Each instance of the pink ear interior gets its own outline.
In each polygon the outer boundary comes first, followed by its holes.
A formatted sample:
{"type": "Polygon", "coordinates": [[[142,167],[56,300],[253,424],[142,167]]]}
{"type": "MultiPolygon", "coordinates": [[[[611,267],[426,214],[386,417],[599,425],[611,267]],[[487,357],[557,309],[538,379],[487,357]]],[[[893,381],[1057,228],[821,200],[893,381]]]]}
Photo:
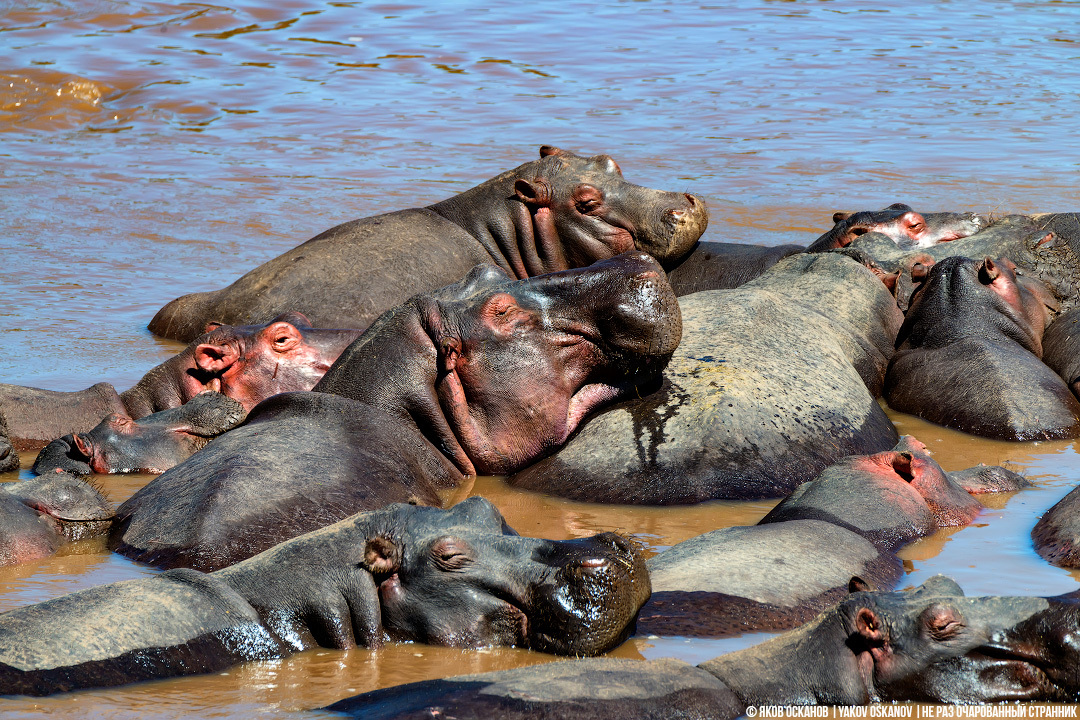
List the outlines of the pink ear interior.
{"type": "Polygon", "coordinates": [[[221,373],[233,365],[238,360],[238,353],[232,345],[226,344],[214,344],[204,343],[197,346],[194,353],[196,365],[202,370],[212,373],[221,373]]]}

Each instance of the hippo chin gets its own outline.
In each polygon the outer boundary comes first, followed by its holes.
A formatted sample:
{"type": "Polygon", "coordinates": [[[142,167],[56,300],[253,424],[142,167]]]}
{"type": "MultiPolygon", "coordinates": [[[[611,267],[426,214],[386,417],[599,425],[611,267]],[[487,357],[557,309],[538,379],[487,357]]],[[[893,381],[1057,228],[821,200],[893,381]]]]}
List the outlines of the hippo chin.
{"type": "Polygon", "coordinates": [[[104,585],[0,614],[0,694],[43,694],[220,670],[246,660],[279,658],[310,647],[377,647],[388,641],[416,641],[458,647],[510,645],[559,654],[590,655],[604,652],[624,640],[650,588],[643,559],[635,544],[612,533],[566,542],[521,537],[508,528],[499,512],[483,498],[473,497],[448,510],[399,504],[359,515],[287,542],[235,566],[209,574],[183,568],[152,577],[104,585]]]}
{"type": "Polygon", "coordinates": [[[629,253],[586,267],[515,282],[494,266],[479,266],[460,283],[432,294],[420,295],[384,315],[342,354],[313,392],[280,394],[255,407],[244,425],[211,441],[203,450],[152,481],[120,506],[114,537],[122,554],[166,567],[220,568],[297,534],[391,502],[441,503],[437,490],[458,485],[467,475],[509,473],[558,448],[594,408],[653,385],[682,336],[679,306],[658,263],[645,253],[629,253]]]}
{"type": "Polygon", "coordinates": [[[181,296],[161,309],[148,326],[156,335],[190,341],[211,319],[238,325],[261,322],[287,309],[300,310],[321,327],[367,327],[378,315],[419,292],[429,292],[461,279],[475,264],[492,263],[519,279],[587,265],[630,250],[645,251],[666,264],[687,254],[708,225],[705,203],[691,195],[649,189],[626,182],[617,163],[605,154],[588,158],[544,145],[539,160],[522,165],[461,194],[434,205],[355,220],[333,228],[257,268],[222,290],[181,296]]]}

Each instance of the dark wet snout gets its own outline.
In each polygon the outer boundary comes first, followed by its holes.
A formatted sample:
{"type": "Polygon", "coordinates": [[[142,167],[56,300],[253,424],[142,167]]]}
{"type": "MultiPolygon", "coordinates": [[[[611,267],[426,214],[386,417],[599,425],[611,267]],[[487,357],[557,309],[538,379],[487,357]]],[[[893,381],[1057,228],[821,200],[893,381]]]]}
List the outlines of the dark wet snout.
{"type": "Polygon", "coordinates": [[[561,654],[592,655],[602,653],[622,642],[632,631],[637,612],[650,596],[651,587],[643,556],[637,543],[611,532],[577,540],[547,543],[535,553],[534,559],[551,567],[552,571],[536,589],[536,606],[543,609],[531,619],[529,643],[533,649],[561,654]]]}

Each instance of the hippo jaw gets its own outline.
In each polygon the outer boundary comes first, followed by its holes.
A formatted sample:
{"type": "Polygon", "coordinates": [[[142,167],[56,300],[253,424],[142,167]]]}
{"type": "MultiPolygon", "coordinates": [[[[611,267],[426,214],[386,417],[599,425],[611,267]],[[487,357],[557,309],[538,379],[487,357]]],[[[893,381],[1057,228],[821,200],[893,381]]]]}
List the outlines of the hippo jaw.
{"type": "MultiPolygon", "coordinates": [[[[560,447],[590,412],[652,382],[666,365],[681,338],[681,317],[677,300],[657,262],[644,253],[627,253],[591,266],[517,282],[495,282],[489,276],[482,284],[491,283],[487,292],[476,292],[460,305],[443,298],[421,307],[422,323],[438,357],[433,386],[453,442],[444,441],[465,473],[501,474],[513,472],[560,447]]],[[[474,289],[479,279],[473,272],[460,286],[474,289]]]]}

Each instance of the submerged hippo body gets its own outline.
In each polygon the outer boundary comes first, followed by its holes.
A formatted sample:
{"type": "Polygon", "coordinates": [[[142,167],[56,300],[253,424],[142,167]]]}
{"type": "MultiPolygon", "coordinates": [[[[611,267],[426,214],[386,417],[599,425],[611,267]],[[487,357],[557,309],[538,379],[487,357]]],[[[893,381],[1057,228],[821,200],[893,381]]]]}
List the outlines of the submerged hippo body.
{"type": "Polygon", "coordinates": [[[1076,397],[1080,399],[1080,308],[1076,308],[1057,317],[1045,331],[1043,339],[1043,361],[1064,380],[1076,397]]]}
{"type": "Polygon", "coordinates": [[[941,527],[963,526],[969,524],[984,507],[963,488],[954,482],[930,456],[924,444],[909,436],[904,436],[894,449],[867,456],[851,456],[827,468],[816,479],[801,486],[776,506],[761,520],[761,524],[781,523],[798,519],[818,519],[852,530],[885,550],[894,550],[941,527]]]}
{"type": "Polygon", "coordinates": [[[508,528],[499,512],[483,498],[473,497],[447,511],[401,504],[359,515],[292,540],[244,562],[211,574],[185,569],[94,588],[0,614],[0,694],[42,694],[219,670],[246,660],[277,658],[311,647],[378,647],[386,641],[413,641],[460,647],[511,645],[560,654],[589,655],[601,653],[622,641],[650,590],[643,560],[633,544],[612,533],[563,542],[521,537],[508,528]]]}
{"type": "Polygon", "coordinates": [[[1058,598],[966,597],[955,583],[938,575],[911,592],[854,592],[810,623],[765,642],[693,666],[671,659],[644,661],[605,659],[571,660],[546,665],[414,683],[374,691],[333,703],[328,710],[367,720],[410,720],[442,716],[470,720],[490,717],[595,720],[602,718],[736,718],[750,706],[815,705],[864,705],[872,702],[911,701],[962,703],[1075,699],[1075,643],[1062,642],[1078,625],[1067,604],[1058,598]],[[1060,622],[1049,641],[1040,640],[1040,626],[1060,622]]]}
{"type": "Polygon", "coordinates": [[[653,190],[625,182],[617,163],[606,155],[585,158],[544,145],[540,159],[517,167],[457,196],[431,206],[355,220],[333,228],[252,271],[223,290],[182,296],[162,308],[148,326],[157,335],[184,340],[194,337],[208,321],[244,324],[259,322],[290,308],[306,313],[318,327],[365,327],[383,312],[415,295],[458,281],[476,264],[492,263],[519,279],[590,264],[632,249],[643,250],[663,262],[674,261],[688,253],[707,226],[705,203],[691,195],[653,190]]]}
{"type": "Polygon", "coordinates": [[[653,394],[614,405],[591,419],[561,451],[511,476],[511,485],[585,501],[645,504],[676,504],[723,498],[744,499],[783,496],[842,456],[889,450],[899,437],[873,395],[881,383],[901,316],[884,284],[865,266],[838,252],[787,257],[759,278],[737,289],[702,292],[680,298],[684,324],[683,340],[667,368],[661,388],[653,394]]]}
{"type": "Polygon", "coordinates": [[[508,473],[559,447],[593,408],[651,385],[677,346],[681,328],[678,304],[657,262],[643,253],[629,253],[591,266],[514,282],[494,266],[478,266],[462,283],[414,299],[384,315],[342,355],[313,392],[281,394],[253,409],[246,424],[210,442],[203,450],[149,483],[121,506],[115,536],[122,554],[160,565],[216,569],[283,540],[358,512],[400,500],[439,505],[438,488],[456,486],[466,475],[508,473]]]}
{"type": "Polygon", "coordinates": [[[99,473],[104,474],[142,472],[159,474],[188,458],[214,437],[232,429],[245,420],[246,412],[242,403],[215,391],[205,391],[181,406],[150,414],[138,420],[119,414],[109,416],[87,433],[70,434],[52,441],[39,454],[33,466],[33,473],[44,474],[58,469],[79,474],[99,473]]]}
{"type": "Polygon", "coordinates": [[[38,449],[65,435],[89,432],[105,418],[116,415],[136,420],[156,412],[178,407],[207,390],[217,391],[241,403],[247,411],[263,399],[277,393],[311,389],[341,353],[360,334],[360,330],[312,329],[308,318],[291,311],[266,324],[254,326],[231,326],[215,324],[179,353],[147,372],[134,387],[118,394],[113,386],[104,382],[82,391],[62,392],[0,384],[0,411],[9,417],[13,442],[21,449],[38,449]]]}
{"type": "Polygon", "coordinates": [[[78,540],[103,534],[108,531],[113,515],[111,504],[95,487],[69,473],[51,473],[48,475],[25,481],[0,484],[0,566],[22,563],[46,557],[55,552],[64,542],[78,540]]]}
{"type": "Polygon", "coordinates": [[[1043,331],[1048,317],[1046,286],[1018,275],[1010,261],[948,257],[934,265],[914,298],[898,337],[898,347],[886,375],[885,397],[892,409],[914,414],[936,423],[981,436],[1010,440],[1028,440],[1066,438],[1080,436],[1080,404],[1060,378],[1041,361],[1043,331]]]}

